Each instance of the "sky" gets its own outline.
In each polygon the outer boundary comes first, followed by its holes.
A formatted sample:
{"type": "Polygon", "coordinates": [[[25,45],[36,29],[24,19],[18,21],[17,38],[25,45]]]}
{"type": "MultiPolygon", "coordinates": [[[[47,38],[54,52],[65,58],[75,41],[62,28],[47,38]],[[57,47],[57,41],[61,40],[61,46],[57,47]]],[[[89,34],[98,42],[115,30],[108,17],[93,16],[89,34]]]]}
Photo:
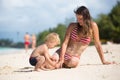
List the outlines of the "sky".
{"type": "Polygon", "coordinates": [[[118,0],[51,0],[53,1],[47,0],[0,0],[0,39],[7,39],[7,38],[16,42],[21,42],[25,41],[23,39],[24,34],[27,32],[31,34],[37,34],[42,31],[46,30],[50,28],[56,27],[58,23],[64,23],[67,17],[68,18],[75,17],[74,12],[72,11],[78,7],[83,5],[87,7],[89,9],[90,13],[93,18],[97,18],[99,14],[103,13],[104,14],[108,14],[115,5],[116,5],[117,1],[118,0]]]}

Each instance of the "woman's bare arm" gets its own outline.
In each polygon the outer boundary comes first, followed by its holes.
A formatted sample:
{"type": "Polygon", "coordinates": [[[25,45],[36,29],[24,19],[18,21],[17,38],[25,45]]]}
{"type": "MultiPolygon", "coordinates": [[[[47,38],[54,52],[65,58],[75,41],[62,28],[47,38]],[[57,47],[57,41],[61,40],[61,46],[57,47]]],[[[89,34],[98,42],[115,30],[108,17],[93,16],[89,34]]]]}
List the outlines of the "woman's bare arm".
{"type": "Polygon", "coordinates": [[[105,61],[104,56],[104,55],[101,44],[99,37],[99,30],[97,24],[94,22],[92,22],[92,25],[93,35],[95,46],[99,54],[101,60],[103,64],[110,64],[110,62],[105,61]]]}
{"type": "Polygon", "coordinates": [[[73,27],[74,23],[71,23],[68,27],[66,31],[65,37],[61,48],[60,55],[60,62],[59,60],[58,65],[62,65],[64,62],[64,56],[66,51],[66,47],[67,48],[70,37],[70,34],[73,27]]]}

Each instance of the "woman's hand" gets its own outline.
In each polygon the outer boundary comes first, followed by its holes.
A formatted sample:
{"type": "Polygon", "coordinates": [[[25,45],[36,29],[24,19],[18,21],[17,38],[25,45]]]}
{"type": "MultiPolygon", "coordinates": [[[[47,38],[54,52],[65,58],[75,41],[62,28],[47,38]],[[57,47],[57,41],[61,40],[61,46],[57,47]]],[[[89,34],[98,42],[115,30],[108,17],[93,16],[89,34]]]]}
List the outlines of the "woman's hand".
{"type": "Polygon", "coordinates": [[[65,62],[61,61],[60,61],[56,64],[55,68],[57,69],[62,68],[62,64],[65,62]]]}

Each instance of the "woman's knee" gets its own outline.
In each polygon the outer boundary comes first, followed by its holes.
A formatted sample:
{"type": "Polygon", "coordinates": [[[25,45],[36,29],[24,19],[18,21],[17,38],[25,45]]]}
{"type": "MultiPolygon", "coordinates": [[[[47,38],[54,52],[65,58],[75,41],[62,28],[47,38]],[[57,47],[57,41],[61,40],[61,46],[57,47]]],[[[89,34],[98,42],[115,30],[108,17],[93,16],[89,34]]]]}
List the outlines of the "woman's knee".
{"type": "Polygon", "coordinates": [[[75,57],[71,58],[71,59],[68,64],[68,67],[74,68],[78,66],[79,62],[79,59],[75,57]]]}

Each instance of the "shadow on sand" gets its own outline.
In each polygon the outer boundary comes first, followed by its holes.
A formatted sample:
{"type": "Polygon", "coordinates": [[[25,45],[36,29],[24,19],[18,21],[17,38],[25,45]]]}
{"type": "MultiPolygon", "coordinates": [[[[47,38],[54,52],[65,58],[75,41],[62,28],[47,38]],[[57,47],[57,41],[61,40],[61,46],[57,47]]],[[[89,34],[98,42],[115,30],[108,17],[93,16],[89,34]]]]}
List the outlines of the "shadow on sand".
{"type": "Polygon", "coordinates": [[[22,68],[18,68],[20,69],[13,71],[16,72],[30,72],[34,71],[33,67],[26,67],[22,68]]]}

